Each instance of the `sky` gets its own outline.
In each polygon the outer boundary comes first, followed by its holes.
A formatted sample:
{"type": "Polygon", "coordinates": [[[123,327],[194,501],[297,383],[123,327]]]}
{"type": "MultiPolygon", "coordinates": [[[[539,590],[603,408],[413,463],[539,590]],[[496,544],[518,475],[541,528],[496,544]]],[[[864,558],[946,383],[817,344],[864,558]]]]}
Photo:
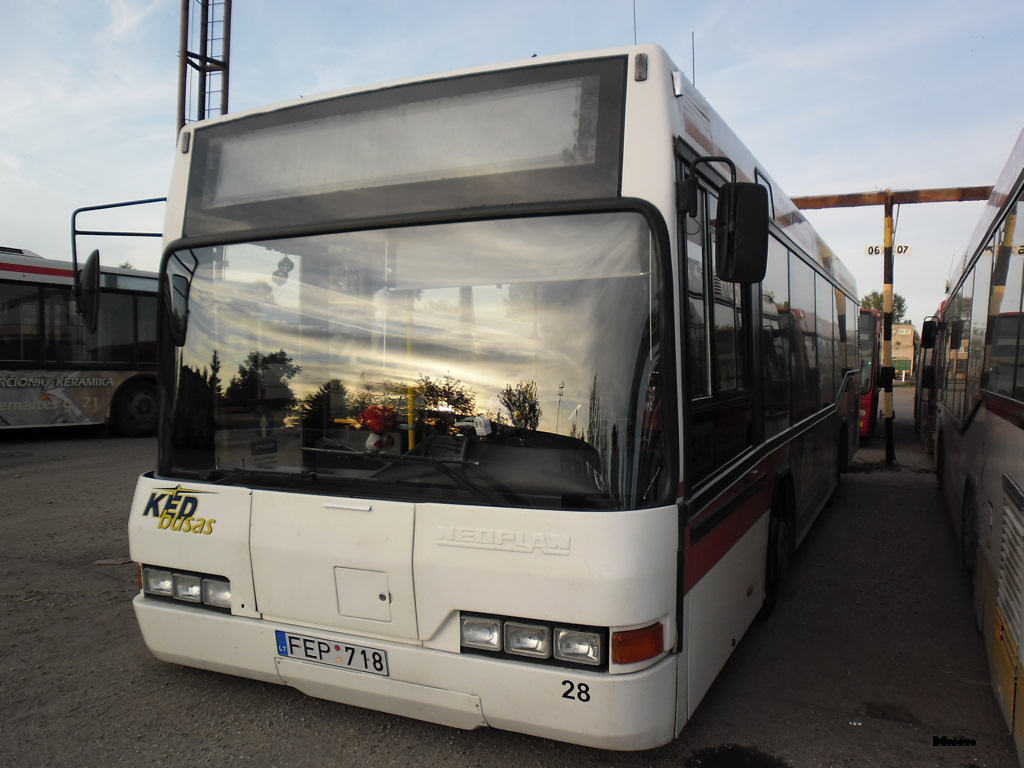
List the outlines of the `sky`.
{"type": "MultiPolygon", "coordinates": [[[[335,90],[516,59],[640,43],[661,44],[789,196],[993,185],[1024,125],[1024,0],[772,0],[519,0],[515,2],[394,0],[234,0],[230,58],[230,112],[335,90]]],[[[180,1],[171,0],[0,0],[0,25],[6,31],[0,79],[0,245],[28,249],[48,258],[71,259],[71,212],[80,207],[166,195],[175,143],[180,1]]],[[[906,299],[908,320],[917,325],[940,306],[951,270],[963,255],[985,202],[904,205],[897,210],[895,243],[912,249],[894,263],[894,291],[906,299]]],[[[883,288],[882,257],[866,255],[867,247],[882,244],[885,225],[881,207],[807,211],[807,218],[855,275],[860,296],[883,288]]],[[[126,259],[139,269],[157,269],[160,248],[149,240],[126,259]]],[[[116,229],[118,221],[93,214],[80,217],[79,228],[116,229]]],[[[119,263],[124,242],[101,244],[105,264],[119,263]]],[[[159,229],[159,215],[124,226],[159,229]]]]}

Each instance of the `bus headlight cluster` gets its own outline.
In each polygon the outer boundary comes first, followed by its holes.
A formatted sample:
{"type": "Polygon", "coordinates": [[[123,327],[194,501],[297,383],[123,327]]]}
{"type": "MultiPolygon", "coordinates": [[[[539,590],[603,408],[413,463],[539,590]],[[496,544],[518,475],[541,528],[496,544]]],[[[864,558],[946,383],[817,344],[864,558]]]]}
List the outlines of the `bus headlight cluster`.
{"type": "Polygon", "coordinates": [[[605,651],[607,631],[599,628],[561,626],[551,623],[463,613],[460,620],[461,645],[464,650],[489,652],[501,656],[590,667],[607,667],[607,658],[605,651]]]}
{"type": "Polygon", "coordinates": [[[231,589],[229,581],[221,577],[185,572],[181,572],[149,567],[141,567],[140,585],[145,594],[162,597],[167,597],[178,601],[231,610],[231,589]]]}

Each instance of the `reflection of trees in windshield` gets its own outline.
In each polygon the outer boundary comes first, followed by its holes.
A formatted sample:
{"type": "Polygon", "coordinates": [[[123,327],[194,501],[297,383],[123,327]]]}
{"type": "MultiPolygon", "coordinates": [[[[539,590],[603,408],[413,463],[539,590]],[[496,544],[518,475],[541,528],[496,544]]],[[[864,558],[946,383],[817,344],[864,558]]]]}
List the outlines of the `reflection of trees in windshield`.
{"type": "Polygon", "coordinates": [[[294,409],[303,430],[325,429],[330,420],[336,418],[335,413],[339,414],[338,418],[346,418],[348,414],[348,390],[339,379],[331,379],[320,387],[314,392],[300,399],[296,404],[294,409]]]}
{"type": "MultiPolygon", "coordinates": [[[[478,415],[475,393],[465,384],[450,375],[437,378],[421,375],[414,384],[385,380],[372,383],[365,381],[353,392],[339,379],[331,379],[312,393],[297,400],[292,409],[304,430],[361,427],[361,415],[369,408],[391,408],[399,415],[398,422],[440,434],[455,434],[457,422],[478,415]]],[[[542,413],[536,381],[528,380],[505,386],[495,398],[505,410],[486,412],[485,416],[495,422],[522,429],[538,430],[542,413]]],[[[235,377],[231,385],[241,387],[240,377],[235,377]]],[[[244,366],[248,375],[252,366],[251,361],[244,366]]],[[[590,431],[596,434],[597,430],[592,427],[590,431]]],[[[570,431],[576,432],[574,424],[570,431]]]]}
{"type": "Polygon", "coordinates": [[[498,400],[507,411],[513,426],[530,430],[534,430],[538,428],[542,412],[539,402],[537,385],[535,381],[522,381],[515,385],[506,385],[498,395],[498,400]]]}
{"type": "Polygon", "coordinates": [[[277,405],[293,403],[295,399],[289,383],[301,370],[301,366],[295,365],[289,355],[282,349],[270,354],[262,354],[257,351],[251,351],[239,366],[237,374],[231,379],[225,392],[225,397],[231,400],[253,400],[274,401],[277,405]]]}

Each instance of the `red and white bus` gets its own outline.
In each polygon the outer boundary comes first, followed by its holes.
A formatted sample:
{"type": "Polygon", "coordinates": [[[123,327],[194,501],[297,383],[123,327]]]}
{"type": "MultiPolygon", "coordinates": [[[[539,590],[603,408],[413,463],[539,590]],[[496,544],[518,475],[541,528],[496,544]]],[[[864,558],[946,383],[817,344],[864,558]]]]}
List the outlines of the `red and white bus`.
{"type": "Polygon", "coordinates": [[[26,250],[0,247],[0,429],[107,424],[126,436],[153,435],[156,431],[156,308],[157,274],[117,268],[104,268],[99,275],[101,309],[95,331],[88,330],[76,310],[73,264],[46,259],[26,250]]]}
{"type": "Polygon", "coordinates": [[[962,564],[974,584],[975,614],[985,639],[993,689],[1020,755],[1024,755],[1024,495],[1024,337],[1021,300],[1024,293],[1024,200],[1024,135],[1023,131],[994,188],[951,285],[937,322],[925,322],[922,346],[934,348],[937,392],[934,437],[937,473],[958,542],[962,564]]]}
{"type": "Polygon", "coordinates": [[[159,659],[296,687],[313,696],[465,728],[489,726],[608,749],[645,749],[669,742],[680,732],[755,616],[771,606],[791,555],[825,505],[857,444],[859,372],[856,287],[851,276],[782,191],[659,47],[642,46],[518,62],[359,89],[194,123],[181,132],[169,197],[162,272],[159,345],[161,414],[158,465],[139,480],[129,522],[131,558],[139,564],[141,590],[133,602],[145,643],[159,659]]]}
{"type": "Polygon", "coordinates": [[[859,340],[859,347],[861,359],[861,375],[859,433],[861,438],[866,440],[872,438],[878,421],[880,406],[880,380],[879,376],[881,327],[878,311],[862,307],[860,311],[859,340]]]}

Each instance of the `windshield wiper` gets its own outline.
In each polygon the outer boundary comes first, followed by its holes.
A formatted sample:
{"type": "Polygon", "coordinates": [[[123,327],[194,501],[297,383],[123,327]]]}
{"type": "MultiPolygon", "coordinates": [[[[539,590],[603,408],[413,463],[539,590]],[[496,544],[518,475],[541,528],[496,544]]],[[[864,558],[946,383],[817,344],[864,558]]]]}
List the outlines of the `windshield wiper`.
{"type": "Polygon", "coordinates": [[[490,490],[481,486],[453,469],[451,465],[464,466],[480,466],[480,461],[458,457],[441,457],[410,453],[400,454],[392,454],[380,453],[375,456],[391,464],[414,463],[424,463],[435,467],[455,483],[496,505],[500,505],[506,502],[501,496],[490,490]]]}

